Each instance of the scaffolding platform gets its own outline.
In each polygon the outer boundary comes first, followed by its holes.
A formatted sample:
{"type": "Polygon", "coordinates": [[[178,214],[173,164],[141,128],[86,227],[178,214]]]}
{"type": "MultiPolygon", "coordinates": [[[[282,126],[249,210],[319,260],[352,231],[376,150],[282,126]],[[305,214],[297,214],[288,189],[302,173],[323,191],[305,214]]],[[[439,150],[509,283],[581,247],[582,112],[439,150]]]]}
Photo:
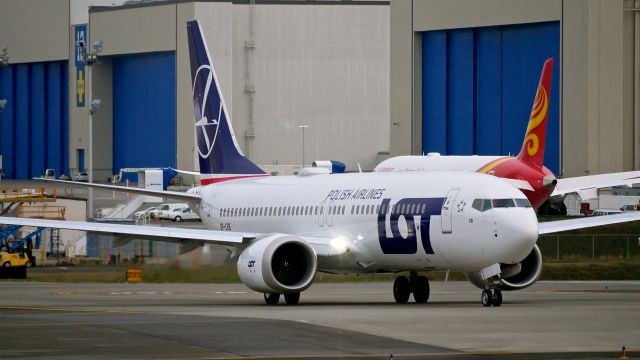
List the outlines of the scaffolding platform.
{"type": "Polygon", "coordinates": [[[49,188],[41,187],[26,188],[6,187],[0,187],[0,203],[8,203],[31,202],[52,202],[56,201],[56,188],[54,187],[49,188]]]}
{"type": "Polygon", "coordinates": [[[46,204],[40,205],[29,205],[19,204],[15,209],[15,217],[26,218],[42,219],[55,220],[65,220],[65,215],[66,207],[64,206],[50,205],[46,204]]]}

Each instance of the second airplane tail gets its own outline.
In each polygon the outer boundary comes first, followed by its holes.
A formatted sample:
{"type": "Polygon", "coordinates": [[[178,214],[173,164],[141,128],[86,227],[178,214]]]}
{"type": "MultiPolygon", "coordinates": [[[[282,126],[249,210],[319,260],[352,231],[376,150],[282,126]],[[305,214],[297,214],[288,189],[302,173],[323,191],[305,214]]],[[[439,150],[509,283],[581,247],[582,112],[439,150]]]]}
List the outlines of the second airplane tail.
{"type": "Polygon", "coordinates": [[[233,179],[268,175],[243,155],[235,138],[218,80],[201,28],[199,21],[187,21],[187,31],[192,79],[196,137],[202,185],[233,179]]]}
{"type": "Polygon", "coordinates": [[[553,59],[550,58],[545,61],[542,71],[535,99],[521,150],[517,157],[520,161],[536,167],[542,167],[544,162],[544,152],[546,140],[547,120],[548,116],[552,73],[553,63],[553,59]]]}

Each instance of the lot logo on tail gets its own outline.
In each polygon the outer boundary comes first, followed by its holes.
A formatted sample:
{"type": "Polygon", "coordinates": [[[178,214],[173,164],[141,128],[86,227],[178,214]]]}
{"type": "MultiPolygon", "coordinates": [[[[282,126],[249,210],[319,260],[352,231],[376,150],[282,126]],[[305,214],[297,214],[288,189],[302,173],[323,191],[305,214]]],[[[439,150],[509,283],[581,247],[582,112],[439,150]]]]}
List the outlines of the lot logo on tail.
{"type": "Polygon", "coordinates": [[[206,159],[210,156],[213,150],[218,132],[219,124],[219,120],[222,114],[223,109],[222,102],[219,103],[218,115],[216,119],[207,119],[205,111],[209,94],[209,90],[213,80],[213,72],[210,65],[202,65],[197,70],[193,80],[193,88],[192,90],[194,102],[195,113],[200,115],[200,119],[195,123],[196,129],[196,135],[198,139],[198,151],[201,158],[206,159]],[[196,89],[200,81],[206,81],[203,95],[196,94],[196,89]]]}

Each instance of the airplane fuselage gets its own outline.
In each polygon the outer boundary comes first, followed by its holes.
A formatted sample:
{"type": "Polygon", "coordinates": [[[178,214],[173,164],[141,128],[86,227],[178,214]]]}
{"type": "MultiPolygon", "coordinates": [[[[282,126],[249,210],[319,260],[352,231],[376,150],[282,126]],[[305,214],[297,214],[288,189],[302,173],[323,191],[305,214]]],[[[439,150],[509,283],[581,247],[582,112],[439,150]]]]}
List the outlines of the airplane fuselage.
{"type": "Polygon", "coordinates": [[[529,200],[534,208],[540,207],[553,193],[555,176],[547,167],[534,167],[521,161],[517,158],[509,156],[442,156],[438,154],[430,154],[426,156],[399,156],[388,159],[378,164],[374,170],[376,172],[415,172],[441,170],[467,171],[483,173],[503,178],[528,181],[533,191],[526,189],[520,189],[529,200]]]}
{"type": "Polygon", "coordinates": [[[362,272],[447,269],[474,271],[496,263],[517,263],[531,251],[537,239],[537,220],[531,207],[504,207],[482,212],[471,207],[475,199],[524,199],[523,194],[509,184],[497,178],[474,173],[436,171],[429,173],[395,174],[389,173],[346,174],[270,177],[233,180],[194,189],[203,199],[198,210],[206,227],[216,230],[290,234],[310,239],[317,237],[330,237],[335,248],[326,252],[339,254],[339,247],[348,245],[351,254],[336,261],[329,256],[325,262],[319,262],[319,270],[330,272],[362,272]]]}

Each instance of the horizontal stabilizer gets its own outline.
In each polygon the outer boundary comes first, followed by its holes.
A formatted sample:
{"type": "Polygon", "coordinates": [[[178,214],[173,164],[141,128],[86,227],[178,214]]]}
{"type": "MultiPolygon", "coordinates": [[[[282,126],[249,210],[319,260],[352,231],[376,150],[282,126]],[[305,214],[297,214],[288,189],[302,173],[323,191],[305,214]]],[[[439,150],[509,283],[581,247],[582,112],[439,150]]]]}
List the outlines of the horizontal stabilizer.
{"type": "Polygon", "coordinates": [[[502,180],[511,184],[515,187],[521,190],[535,191],[528,181],[524,180],[506,178],[502,178],[502,180]]]}

